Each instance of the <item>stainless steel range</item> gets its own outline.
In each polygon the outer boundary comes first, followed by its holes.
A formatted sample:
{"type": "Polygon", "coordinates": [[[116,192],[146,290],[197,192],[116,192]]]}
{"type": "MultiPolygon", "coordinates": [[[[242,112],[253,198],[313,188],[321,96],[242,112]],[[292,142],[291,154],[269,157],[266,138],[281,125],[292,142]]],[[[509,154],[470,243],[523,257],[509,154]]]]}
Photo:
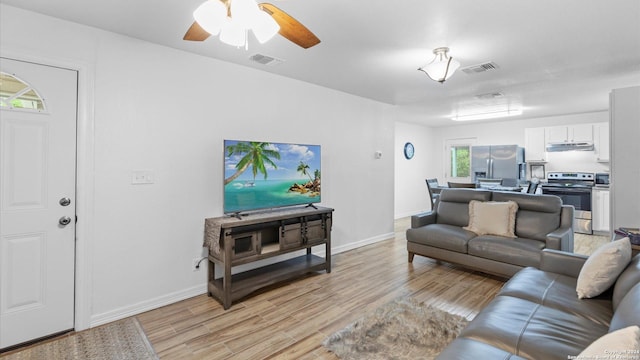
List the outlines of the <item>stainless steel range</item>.
{"type": "Polygon", "coordinates": [[[595,177],[594,173],[569,172],[551,172],[547,174],[547,183],[542,185],[542,193],[559,196],[562,200],[564,204],[573,205],[575,209],[574,220],[574,231],[578,233],[589,234],[593,234],[592,225],[592,215],[591,210],[592,198],[592,189],[595,184],[595,177]]]}

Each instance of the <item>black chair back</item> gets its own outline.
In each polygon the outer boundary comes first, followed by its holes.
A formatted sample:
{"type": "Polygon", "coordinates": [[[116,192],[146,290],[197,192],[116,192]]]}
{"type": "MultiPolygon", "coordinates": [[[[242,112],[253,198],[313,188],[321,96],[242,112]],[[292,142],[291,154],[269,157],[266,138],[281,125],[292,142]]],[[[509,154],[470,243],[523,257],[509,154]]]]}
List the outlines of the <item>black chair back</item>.
{"type": "Polygon", "coordinates": [[[439,186],[437,178],[432,178],[434,179],[426,179],[427,189],[428,187],[428,192],[432,207],[435,203],[435,201],[438,195],[433,190],[439,186]]]}

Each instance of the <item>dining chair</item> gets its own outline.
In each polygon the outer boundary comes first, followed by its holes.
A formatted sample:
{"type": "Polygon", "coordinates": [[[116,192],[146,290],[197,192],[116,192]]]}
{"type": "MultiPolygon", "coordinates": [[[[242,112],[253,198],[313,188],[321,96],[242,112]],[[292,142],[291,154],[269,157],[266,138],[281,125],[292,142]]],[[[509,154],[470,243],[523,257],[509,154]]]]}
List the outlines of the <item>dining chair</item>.
{"type": "Polygon", "coordinates": [[[435,193],[434,189],[435,189],[439,186],[437,178],[432,178],[434,179],[425,179],[426,181],[429,197],[429,199],[430,197],[432,208],[435,203],[436,199],[440,195],[435,193]]]}
{"type": "Polygon", "coordinates": [[[527,189],[527,193],[530,194],[535,194],[537,190],[539,183],[535,182],[530,182],[527,189]]]}
{"type": "Polygon", "coordinates": [[[448,182],[449,189],[450,188],[477,188],[477,184],[475,183],[462,183],[452,182],[448,182]]]}

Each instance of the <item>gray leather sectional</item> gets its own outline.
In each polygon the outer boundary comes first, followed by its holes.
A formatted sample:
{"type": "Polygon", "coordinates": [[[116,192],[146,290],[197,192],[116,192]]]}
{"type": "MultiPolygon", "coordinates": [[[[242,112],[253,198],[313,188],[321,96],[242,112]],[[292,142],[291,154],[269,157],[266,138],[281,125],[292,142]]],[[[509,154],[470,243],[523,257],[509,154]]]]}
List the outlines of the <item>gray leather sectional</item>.
{"type": "MultiPolygon", "coordinates": [[[[469,324],[461,333],[437,358],[441,360],[474,360],[517,359],[564,360],[574,358],[593,342],[605,334],[634,325],[640,326],[640,255],[635,256],[610,289],[600,296],[590,299],[578,299],[576,292],[577,279],[586,256],[551,250],[543,250],[539,269],[529,267],[519,272],[508,281],[499,293],[469,324]]],[[[628,360],[639,357],[638,349],[629,349],[628,360]]]]}
{"type": "Polygon", "coordinates": [[[510,277],[525,267],[539,267],[542,249],[552,249],[573,252],[573,206],[564,205],[558,196],[466,189],[443,189],[432,211],[412,216],[411,227],[406,233],[409,262],[412,262],[415,254],[461,265],[479,271],[504,277],[510,277]],[[462,228],[469,224],[469,204],[470,200],[505,202],[511,200],[518,204],[515,226],[516,239],[490,235],[478,235],[462,228]]]}

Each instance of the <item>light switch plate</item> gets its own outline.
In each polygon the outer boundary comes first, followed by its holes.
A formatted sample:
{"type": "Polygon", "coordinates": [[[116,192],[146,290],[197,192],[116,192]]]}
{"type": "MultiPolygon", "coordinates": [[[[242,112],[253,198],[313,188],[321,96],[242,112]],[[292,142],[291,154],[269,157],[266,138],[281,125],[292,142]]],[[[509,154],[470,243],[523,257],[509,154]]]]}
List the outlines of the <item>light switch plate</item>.
{"type": "Polygon", "coordinates": [[[131,183],[135,185],[146,184],[153,184],[155,179],[155,175],[153,171],[151,170],[133,170],[132,173],[132,178],[131,183]]]}

